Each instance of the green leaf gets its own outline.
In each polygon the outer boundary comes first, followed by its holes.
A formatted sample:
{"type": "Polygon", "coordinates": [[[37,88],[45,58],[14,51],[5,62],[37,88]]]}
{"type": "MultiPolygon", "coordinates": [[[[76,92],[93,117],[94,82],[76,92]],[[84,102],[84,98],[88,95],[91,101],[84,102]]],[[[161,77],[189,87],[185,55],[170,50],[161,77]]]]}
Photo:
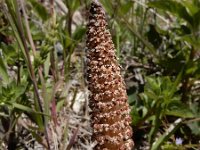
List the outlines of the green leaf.
{"type": "Polygon", "coordinates": [[[131,113],[130,114],[132,119],[132,123],[133,125],[137,125],[140,120],[142,119],[139,114],[137,110],[137,107],[133,106],[131,109],[131,113]]]}
{"type": "Polygon", "coordinates": [[[129,2],[125,2],[125,4],[122,4],[120,8],[121,13],[124,15],[128,13],[133,6],[133,2],[131,1],[127,1],[129,2]]]}
{"type": "Polygon", "coordinates": [[[161,79],[159,78],[147,77],[146,79],[147,81],[146,90],[152,92],[150,93],[155,93],[153,94],[159,96],[161,91],[161,79]]]}
{"type": "Polygon", "coordinates": [[[23,105],[16,103],[11,103],[13,107],[26,112],[32,113],[36,113],[33,109],[24,105],[23,105]]]}
{"type": "Polygon", "coordinates": [[[39,115],[44,115],[48,117],[51,117],[49,115],[44,113],[38,112],[34,110],[30,107],[17,103],[12,103],[13,107],[18,109],[22,111],[28,112],[29,113],[33,113],[39,115]]]}
{"type": "Polygon", "coordinates": [[[172,124],[170,126],[166,131],[164,134],[157,138],[157,139],[153,144],[151,148],[151,150],[159,150],[162,144],[169,139],[172,134],[179,128],[182,122],[182,119],[178,118],[180,119],[178,119],[172,124]]]}
{"type": "Polygon", "coordinates": [[[80,5],[80,0],[72,0],[74,1],[70,1],[72,10],[74,11],[77,10],[80,5]]]}
{"type": "Polygon", "coordinates": [[[198,28],[200,23],[200,6],[198,6],[199,2],[195,1],[181,1],[181,2],[185,8],[187,8],[188,13],[189,13],[191,17],[192,15],[193,21],[193,28],[194,32],[198,32],[198,28]]]}
{"type": "Polygon", "coordinates": [[[56,111],[59,112],[63,106],[65,101],[65,98],[61,98],[58,102],[57,100],[56,107],[56,111]]]}
{"type": "Polygon", "coordinates": [[[69,10],[75,12],[73,11],[77,10],[80,5],[80,1],[78,0],[72,0],[74,1],[69,0],[65,0],[65,4],[67,5],[68,9],[71,9],[69,10]]]}
{"type": "Polygon", "coordinates": [[[196,47],[196,48],[200,46],[200,38],[196,39],[192,34],[187,34],[189,35],[185,35],[181,37],[180,36],[180,40],[183,40],[189,43],[195,47],[196,47]]]}
{"type": "Polygon", "coordinates": [[[156,8],[161,9],[164,11],[167,11],[173,14],[174,15],[175,15],[181,19],[185,19],[183,20],[187,21],[188,24],[193,25],[193,19],[187,11],[185,7],[186,6],[184,6],[180,3],[176,1],[172,0],[164,0],[166,1],[160,0],[156,0],[152,2],[150,2],[147,4],[151,7],[152,7],[156,8]]]}
{"type": "Polygon", "coordinates": [[[32,5],[32,7],[40,18],[42,18],[43,21],[46,21],[50,16],[47,11],[45,7],[35,0],[29,0],[29,1],[32,5]]]}
{"type": "Polygon", "coordinates": [[[13,102],[16,102],[17,99],[21,97],[22,93],[23,95],[25,90],[26,90],[26,86],[22,85],[16,85],[15,81],[13,81],[11,82],[5,86],[2,86],[0,93],[1,101],[7,104],[12,105],[13,102]]]}
{"type": "MultiPolygon", "coordinates": [[[[189,126],[191,130],[194,135],[198,135],[199,137],[200,133],[200,122],[198,121],[194,121],[196,122],[189,123],[188,126],[189,126]]],[[[199,119],[200,119],[200,118],[196,118],[199,119]]]]}
{"type": "Polygon", "coordinates": [[[40,40],[44,40],[44,38],[46,35],[47,34],[43,31],[41,31],[43,30],[37,27],[39,26],[36,26],[34,22],[29,22],[30,26],[30,29],[32,37],[34,41],[40,40]]]}
{"type": "Polygon", "coordinates": [[[85,34],[86,32],[86,28],[82,26],[78,27],[77,28],[73,34],[73,39],[77,41],[81,40],[85,34]]]}
{"type": "Polygon", "coordinates": [[[194,113],[186,106],[182,103],[179,101],[175,101],[169,104],[171,105],[167,106],[170,108],[165,112],[167,114],[165,115],[169,115],[183,118],[191,118],[195,117],[194,113]]]}
{"type": "Polygon", "coordinates": [[[190,128],[193,134],[198,135],[200,135],[200,120],[199,122],[200,116],[200,111],[199,102],[197,101],[198,102],[193,102],[190,106],[190,108],[195,115],[195,118],[194,119],[190,119],[194,121],[189,121],[187,124],[190,128]]]}
{"type": "Polygon", "coordinates": [[[200,21],[200,8],[198,12],[194,14],[193,18],[194,22],[193,27],[194,32],[198,32],[199,31],[200,21]]]}
{"type": "Polygon", "coordinates": [[[191,111],[187,109],[188,108],[182,109],[178,108],[177,110],[173,110],[165,112],[166,115],[169,115],[183,118],[193,118],[194,116],[191,111]]]}
{"type": "Polygon", "coordinates": [[[181,1],[182,5],[186,7],[189,14],[192,16],[198,12],[199,10],[199,8],[195,5],[194,4],[192,1],[181,1]]]}
{"type": "Polygon", "coordinates": [[[135,102],[137,98],[137,93],[135,92],[130,93],[132,94],[128,94],[128,100],[129,104],[131,104],[135,102]]]}
{"type": "Polygon", "coordinates": [[[152,144],[154,137],[155,139],[156,134],[158,131],[161,124],[160,113],[161,115],[162,110],[159,106],[157,108],[156,106],[155,114],[156,115],[152,117],[152,127],[149,134],[148,135],[148,139],[150,143],[151,144],[152,144]]]}
{"type": "Polygon", "coordinates": [[[19,60],[21,58],[22,54],[22,52],[18,50],[18,46],[16,42],[15,43],[7,45],[3,43],[0,44],[0,46],[2,49],[3,50],[4,62],[6,62],[8,66],[11,65],[16,65],[16,61],[17,59],[19,60]]]}
{"type": "Polygon", "coordinates": [[[2,56],[0,54],[0,81],[2,78],[3,82],[8,83],[9,81],[9,74],[8,76],[7,68],[4,61],[3,60],[2,56]]]}

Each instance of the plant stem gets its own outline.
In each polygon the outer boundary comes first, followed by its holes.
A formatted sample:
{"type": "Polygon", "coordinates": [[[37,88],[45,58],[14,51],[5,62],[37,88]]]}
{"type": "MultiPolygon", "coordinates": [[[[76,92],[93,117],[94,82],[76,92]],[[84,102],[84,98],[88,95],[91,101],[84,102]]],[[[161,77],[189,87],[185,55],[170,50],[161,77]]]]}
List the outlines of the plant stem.
{"type": "MultiPolygon", "coordinates": [[[[43,113],[42,102],[40,98],[39,91],[37,84],[36,78],[33,67],[32,66],[32,65],[29,53],[28,47],[26,42],[25,35],[23,29],[22,20],[20,14],[19,7],[17,1],[18,0],[14,1],[16,2],[16,6],[17,22],[19,34],[21,38],[24,48],[27,61],[28,68],[30,73],[30,77],[32,81],[34,89],[35,94],[38,101],[39,108],[42,113],[43,113]]],[[[47,141],[47,145],[49,149],[50,147],[47,131],[46,124],[45,127],[45,136],[47,141]]],[[[42,119],[45,125],[45,119],[43,115],[42,114],[42,119]]],[[[20,0],[21,4],[22,4],[21,0],[20,0]]],[[[33,50],[34,52],[34,49],[33,50]]]]}

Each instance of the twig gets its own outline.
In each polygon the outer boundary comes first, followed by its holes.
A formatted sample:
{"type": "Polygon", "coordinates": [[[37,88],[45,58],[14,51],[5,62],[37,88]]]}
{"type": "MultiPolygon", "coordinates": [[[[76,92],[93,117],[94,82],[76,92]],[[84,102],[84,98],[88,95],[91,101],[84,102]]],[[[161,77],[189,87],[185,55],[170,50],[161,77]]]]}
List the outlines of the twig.
{"type": "Polygon", "coordinates": [[[200,122],[200,117],[199,118],[195,118],[188,120],[186,120],[182,123],[188,124],[189,123],[196,122],[200,122]]]}
{"type": "MultiPolygon", "coordinates": [[[[92,133],[88,131],[82,127],[82,128],[79,129],[79,131],[86,134],[90,136],[92,135],[92,133]]],[[[69,128],[74,129],[78,129],[72,125],[69,125],[69,128]]]]}
{"type": "MultiPolygon", "coordinates": [[[[53,48],[50,52],[50,56],[51,70],[52,74],[54,78],[55,83],[57,80],[58,82],[58,75],[57,68],[55,63],[56,61],[55,56],[54,52],[55,54],[55,48],[53,48]]],[[[56,16],[54,8],[54,0],[50,0],[50,6],[51,10],[50,8],[51,12],[50,10],[51,14],[51,20],[50,25],[51,29],[53,26],[53,30],[55,30],[56,22],[56,16]]],[[[55,45],[55,42],[52,42],[53,45],[55,45]]]]}
{"type": "Polygon", "coordinates": [[[69,142],[68,146],[67,146],[66,150],[70,150],[75,142],[77,136],[80,126],[80,124],[75,131],[72,137],[69,142]]]}
{"type": "Polygon", "coordinates": [[[51,14],[53,17],[54,11],[54,0],[50,0],[50,2],[51,6],[50,4],[51,9],[49,10],[51,10],[51,14]]]}
{"type": "MultiPolygon", "coordinates": [[[[21,37],[25,52],[26,57],[27,59],[28,67],[30,72],[30,76],[33,83],[34,91],[37,98],[39,107],[41,112],[44,112],[42,106],[42,102],[40,98],[38,90],[39,90],[37,84],[35,75],[34,70],[32,66],[32,65],[29,53],[28,47],[26,42],[25,35],[23,29],[22,21],[19,11],[20,13],[19,9],[19,5],[17,1],[17,0],[16,1],[17,19],[18,29],[20,36],[21,37]]],[[[46,126],[45,127],[45,135],[47,142],[48,148],[50,148],[50,144],[49,143],[47,131],[46,126]]],[[[45,125],[45,120],[45,119],[43,115],[42,114],[42,119],[45,125]]],[[[21,5],[22,3],[22,1],[20,0],[21,5]]]]}
{"type": "MultiPolygon", "coordinates": [[[[33,52],[34,58],[36,58],[36,50],[33,40],[30,29],[28,21],[28,17],[25,10],[24,4],[24,0],[20,0],[20,2],[22,10],[24,17],[26,30],[30,44],[31,48],[33,52]]],[[[45,96],[44,94],[46,93],[46,89],[45,82],[42,72],[42,69],[40,65],[38,71],[40,79],[42,84],[43,98],[45,101],[45,96]]]]}

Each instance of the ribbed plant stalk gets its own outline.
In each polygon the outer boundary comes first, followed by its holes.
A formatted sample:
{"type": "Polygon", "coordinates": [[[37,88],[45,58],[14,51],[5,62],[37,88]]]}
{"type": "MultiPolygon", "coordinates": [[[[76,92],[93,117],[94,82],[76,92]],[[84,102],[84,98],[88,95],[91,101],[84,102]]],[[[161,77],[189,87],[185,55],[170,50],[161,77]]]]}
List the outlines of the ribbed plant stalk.
{"type": "Polygon", "coordinates": [[[91,110],[91,124],[93,131],[92,140],[98,142],[94,149],[99,150],[131,150],[134,144],[132,138],[132,129],[130,125],[131,121],[130,113],[130,109],[127,100],[127,95],[125,85],[122,77],[120,73],[120,68],[116,57],[114,45],[112,39],[110,32],[106,29],[107,25],[105,18],[105,12],[100,3],[93,1],[91,5],[89,19],[87,35],[86,49],[87,57],[87,74],[88,88],[90,92],[89,99],[89,103],[91,110]]]}

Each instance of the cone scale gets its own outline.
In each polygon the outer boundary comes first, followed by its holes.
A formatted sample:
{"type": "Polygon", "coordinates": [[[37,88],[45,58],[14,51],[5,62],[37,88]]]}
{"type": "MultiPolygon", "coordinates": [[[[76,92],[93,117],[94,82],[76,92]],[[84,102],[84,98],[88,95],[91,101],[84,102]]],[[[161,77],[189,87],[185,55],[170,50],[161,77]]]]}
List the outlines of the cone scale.
{"type": "Polygon", "coordinates": [[[89,97],[89,103],[91,110],[91,124],[93,131],[92,140],[98,142],[94,149],[97,150],[131,150],[134,144],[131,138],[132,136],[132,129],[130,125],[131,121],[130,114],[129,116],[130,110],[127,100],[127,95],[125,85],[122,77],[120,73],[120,68],[115,54],[115,50],[111,35],[107,29],[107,25],[105,17],[105,12],[100,3],[94,0],[91,4],[87,34],[86,48],[87,60],[86,67],[87,65],[87,74],[88,88],[90,92],[89,97]]]}

